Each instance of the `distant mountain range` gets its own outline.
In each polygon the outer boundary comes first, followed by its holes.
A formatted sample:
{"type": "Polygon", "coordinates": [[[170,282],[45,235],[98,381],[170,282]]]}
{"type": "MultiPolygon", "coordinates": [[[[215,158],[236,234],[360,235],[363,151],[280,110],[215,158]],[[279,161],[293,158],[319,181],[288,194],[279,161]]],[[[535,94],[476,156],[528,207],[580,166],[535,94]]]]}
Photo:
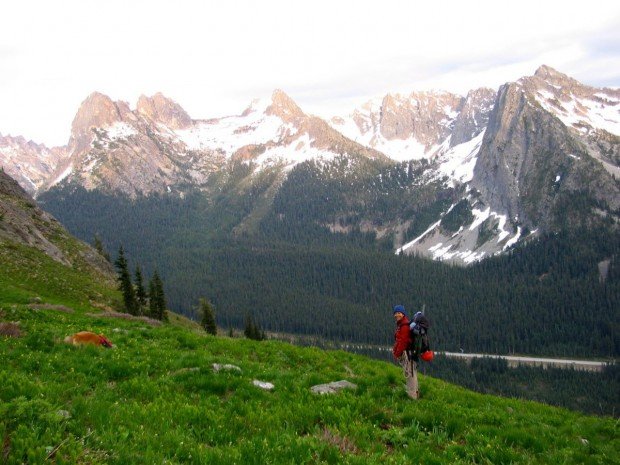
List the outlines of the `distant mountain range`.
{"type": "Polygon", "coordinates": [[[278,207],[288,191],[286,214],[308,207],[308,199],[329,204],[329,208],[304,216],[305,221],[343,233],[355,230],[374,233],[379,238],[390,238],[393,250],[464,264],[501,252],[518,243],[544,233],[578,226],[595,227],[600,223],[618,224],[620,205],[620,90],[587,86],[544,65],[535,74],[501,86],[498,91],[482,88],[461,96],[443,92],[414,92],[406,96],[389,94],[379,100],[369,102],[347,116],[333,117],[329,122],[306,113],[281,90],[274,91],[270,99],[254,101],[242,114],[209,120],[193,120],[178,104],[161,94],[140,97],[135,108],[95,92],[83,102],[74,119],[68,145],[51,149],[17,137],[0,136],[0,165],[32,195],[79,186],[94,191],[133,198],[153,194],[181,196],[199,190],[209,199],[222,189],[222,183],[236,183],[238,196],[260,195],[262,200],[236,226],[286,216],[278,207]],[[250,187],[268,171],[270,185],[256,194],[250,187]],[[313,198],[308,194],[326,188],[336,189],[332,195],[313,198]],[[229,173],[234,166],[245,166],[245,175],[233,178],[229,173]],[[406,173],[399,181],[393,173],[406,173]],[[399,204],[394,210],[381,206],[399,204]]]}

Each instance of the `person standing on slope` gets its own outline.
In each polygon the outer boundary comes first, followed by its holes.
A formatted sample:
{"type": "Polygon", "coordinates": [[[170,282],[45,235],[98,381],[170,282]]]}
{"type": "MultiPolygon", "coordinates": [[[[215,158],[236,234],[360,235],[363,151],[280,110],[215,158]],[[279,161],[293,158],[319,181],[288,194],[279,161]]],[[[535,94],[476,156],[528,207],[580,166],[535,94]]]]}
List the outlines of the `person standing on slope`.
{"type": "Polygon", "coordinates": [[[395,340],[393,348],[393,353],[394,357],[402,366],[405,377],[407,394],[413,399],[418,399],[419,395],[417,375],[417,364],[410,355],[408,351],[411,341],[409,324],[409,320],[406,314],[404,306],[400,305],[396,305],[393,309],[393,313],[396,323],[395,340]]]}

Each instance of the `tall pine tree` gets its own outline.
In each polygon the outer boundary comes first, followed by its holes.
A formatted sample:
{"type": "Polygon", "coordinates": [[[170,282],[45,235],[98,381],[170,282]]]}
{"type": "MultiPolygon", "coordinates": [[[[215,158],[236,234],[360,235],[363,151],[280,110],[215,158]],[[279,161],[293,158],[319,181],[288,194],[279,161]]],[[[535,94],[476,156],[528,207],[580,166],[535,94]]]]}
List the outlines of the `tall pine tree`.
{"type": "Polygon", "coordinates": [[[147,294],[144,286],[143,277],[140,266],[137,264],[135,271],[134,280],[135,286],[136,298],[140,314],[144,314],[146,310],[147,300],[147,294]]]}
{"type": "Polygon", "coordinates": [[[102,242],[100,237],[97,235],[95,235],[94,242],[94,246],[98,253],[109,262],[111,262],[111,259],[109,254],[105,249],[102,242]]]}
{"type": "Polygon", "coordinates": [[[159,320],[166,321],[168,320],[166,309],[166,301],[163,287],[163,283],[157,271],[155,271],[149,283],[149,312],[151,317],[159,320]]]}
{"type": "Polygon", "coordinates": [[[261,330],[260,326],[256,323],[253,317],[249,315],[246,315],[246,319],[245,323],[244,334],[246,338],[260,341],[265,339],[265,333],[261,330]]]}
{"type": "Polygon", "coordinates": [[[217,334],[217,328],[215,319],[215,315],[213,307],[210,301],[202,297],[199,301],[199,312],[201,316],[201,324],[205,331],[210,334],[215,335],[217,334]]]}
{"type": "Polygon", "coordinates": [[[128,269],[128,264],[124,254],[124,250],[121,244],[119,250],[118,257],[115,263],[118,272],[119,290],[122,292],[125,311],[133,315],[138,314],[138,306],[134,289],[128,269]]]}

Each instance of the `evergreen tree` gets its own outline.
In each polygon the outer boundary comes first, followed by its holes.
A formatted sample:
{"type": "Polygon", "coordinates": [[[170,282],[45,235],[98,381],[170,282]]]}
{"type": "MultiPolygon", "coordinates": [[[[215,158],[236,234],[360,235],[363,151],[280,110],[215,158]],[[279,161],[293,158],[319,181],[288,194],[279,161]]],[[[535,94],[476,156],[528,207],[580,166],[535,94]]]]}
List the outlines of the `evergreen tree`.
{"type": "Polygon", "coordinates": [[[254,318],[247,314],[246,319],[244,331],[244,334],[246,338],[260,341],[265,339],[265,335],[258,324],[254,320],[254,318]]]}
{"type": "Polygon", "coordinates": [[[166,309],[166,301],[163,287],[163,283],[157,271],[155,271],[149,283],[149,312],[151,317],[159,320],[166,321],[168,320],[166,309]]]}
{"type": "Polygon", "coordinates": [[[125,310],[132,315],[136,315],[138,312],[138,306],[133,285],[129,274],[127,261],[124,255],[124,250],[121,244],[119,250],[118,257],[115,263],[118,272],[119,288],[123,295],[123,299],[125,310]]]}
{"type": "Polygon", "coordinates": [[[140,266],[137,264],[135,271],[134,279],[135,287],[136,298],[138,306],[139,312],[141,314],[145,313],[147,302],[147,294],[144,286],[143,277],[140,266]]]}
{"type": "Polygon", "coordinates": [[[215,315],[213,307],[210,301],[204,298],[200,298],[199,302],[199,312],[201,316],[201,324],[205,331],[210,334],[215,335],[217,334],[217,328],[215,319],[215,315]]]}
{"type": "Polygon", "coordinates": [[[94,242],[94,246],[98,253],[109,262],[111,262],[111,258],[109,254],[105,249],[102,242],[100,237],[97,235],[95,235],[94,242]]]}

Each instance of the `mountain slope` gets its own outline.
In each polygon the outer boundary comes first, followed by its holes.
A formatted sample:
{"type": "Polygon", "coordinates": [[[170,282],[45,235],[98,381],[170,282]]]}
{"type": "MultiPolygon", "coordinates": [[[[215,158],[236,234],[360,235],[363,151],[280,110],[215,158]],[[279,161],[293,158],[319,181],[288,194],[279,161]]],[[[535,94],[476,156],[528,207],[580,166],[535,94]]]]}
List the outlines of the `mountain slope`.
{"type": "Polygon", "coordinates": [[[6,291],[13,296],[18,295],[26,301],[31,298],[44,298],[54,301],[59,299],[72,300],[79,305],[97,305],[109,307],[116,296],[116,285],[114,273],[110,264],[90,246],[75,239],[51,216],[39,208],[31,197],[11,178],[0,169],[0,255],[3,263],[0,268],[1,298],[6,291]]]}
{"type": "Polygon", "coordinates": [[[131,110],[126,102],[114,102],[105,95],[93,93],[83,102],[74,119],[65,158],[58,162],[42,190],[46,190],[58,184],[78,184],[87,188],[122,193],[131,197],[153,193],[182,192],[189,187],[205,187],[212,176],[226,170],[231,163],[250,163],[261,169],[273,166],[290,167],[307,159],[330,158],[344,154],[380,159],[385,157],[379,153],[348,140],[318,118],[306,115],[283,91],[275,91],[270,100],[256,102],[240,115],[205,121],[193,121],[179,105],[161,94],[151,97],[141,96],[135,110],[131,110]]]}
{"type": "Polygon", "coordinates": [[[615,419],[591,417],[536,403],[477,394],[420,374],[421,399],[415,403],[406,399],[400,367],[343,352],[294,347],[277,341],[263,342],[217,337],[169,324],[153,327],[137,321],[100,319],[83,312],[68,313],[55,310],[34,310],[20,302],[1,303],[0,322],[19,321],[21,337],[0,337],[0,352],[3,362],[0,371],[0,431],[2,435],[2,455],[6,463],[103,463],[110,464],[175,462],[220,464],[309,463],[357,464],[410,463],[613,463],[620,447],[615,419]],[[67,335],[86,328],[104,334],[115,344],[115,349],[70,346],[61,342],[67,335]],[[313,385],[346,379],[358,386],[332,395],[312,394],[313,385]],[[272,391],[259,388],[272,382],[272,391]],[[239,368],[220,369],[228,363],[239,368]]]}

